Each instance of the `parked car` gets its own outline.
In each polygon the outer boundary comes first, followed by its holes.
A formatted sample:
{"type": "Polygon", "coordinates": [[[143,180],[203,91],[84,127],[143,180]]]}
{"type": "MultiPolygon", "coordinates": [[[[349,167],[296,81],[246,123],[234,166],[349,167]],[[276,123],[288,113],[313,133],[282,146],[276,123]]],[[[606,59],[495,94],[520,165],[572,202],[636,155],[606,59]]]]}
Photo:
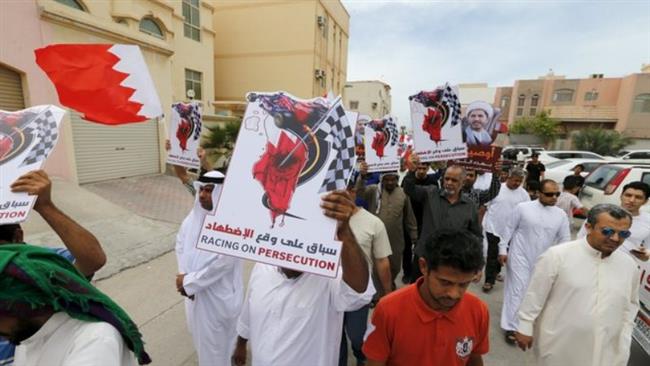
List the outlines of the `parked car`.
{"type": "Polygon", "coordinates": [[[598,154],[592,152],[586,151],[540,151],[539,154],[539,161],[546,165],[551,162],[559,160],[570,159],[584,159],[603,160],[607,160],[606,158],[598,154]]]}
{"type": "MultiPolygon", "coordinates": [[[[580,195],[581,202],[588,210],[596,204],[605,203],[620,204],[620,196],[622,192],[623,186],[633,181],[641,181],[650,184],[650,164],[623,162],[605,162],[597,168],[586,178],[585,183],[580,195]]],[[[650,212],[650,204],[642,206],[642,210],[650,212]]]]}
{"type": "Polygon", "coordinates": [[[530,158],[533,152],[540,152],[545,150],[543,147],[539,146],[510,145],[509,145],[506,145],[502,150],[502,158],[510,160],[517,160],[517,156],[520,152],[523,153],[523,157],[526,159],[530,158]]]}
{"type": "Polygon", "coordinates": [[[584,171],[580,174],[584,177],[588,176],[592,172],[599,166],[603,164],[604,160],[590,159],[566,159],[564,160],[558,160],[545,164],[546,171],[545,172],[545,178],[552,179],[561,184],[566,176],[574,174],[573,169],[576,165],[581,164],[585,167],[584,171]]]}
{"type": "Polygon", "coordinates": [[[618,157],[617,159],[627,161],[638,163],[650,163],[650,150],[628,150],[626,153],[618,157]]]}
{"type": "MultiPolygon", "coordinates": [[[[623,162],[602,164],[586,178],[585,185],[580,195],[583,206],[590,208],[600,203],[620,204],[620,196],[625,185],[634,181],[641,181],[650,184],[650,164],[623,162]]],[[[646,354],[650,356],[650,261],[640,263],[641,280],[639,292],[640,310],[635,320],[635,327],[633,331],[633,337],[646,354]]],[[[650,212],[650,205],[646,204],[640,209],[650,212]]]]}

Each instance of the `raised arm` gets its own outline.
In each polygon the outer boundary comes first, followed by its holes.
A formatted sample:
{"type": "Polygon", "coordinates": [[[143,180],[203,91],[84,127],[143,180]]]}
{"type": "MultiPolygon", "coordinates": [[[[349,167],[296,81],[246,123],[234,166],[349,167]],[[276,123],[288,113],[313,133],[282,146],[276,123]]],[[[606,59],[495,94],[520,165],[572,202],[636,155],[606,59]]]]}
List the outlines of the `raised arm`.
{"type": "Polygon", "coordinates": [[[484,205],[489,202],[493,199],[500,193],[501,183],[499,179],[499,174],[502,165],[499,161],[495,166],[492,173],[492,178],[488,190],[479,190],[479,206],[484,205]]]}
{"type": "Polygon", "coordinates": [[[91,276],[106,263],[106,256],[97,238],[91,233],[69,217],[56,207],[51,198],[51,182],[45,171],[37,170],[28,173],[18,178],[11,186],[12,192],[24,192],[30,195],[38,195],[34,208],[57,234],[75,259],[74,265],[84,276],[91,276]]]}
{"type": "Polygon", "coordinates": [[[343,280],[350,288],[359,293],[365,293],[369,282],[369,271],[368,264],[364,257],[364,253],[358,244],[349,226],[349,220],[355,210],[355,205],[348,193],[345,191],[336,191],[330,193],[324,197],[321,205],[325,215],[338,221],[337,235],[339,240],[342,241],[341,260],[341,265],[343,269],[343,280]]]}

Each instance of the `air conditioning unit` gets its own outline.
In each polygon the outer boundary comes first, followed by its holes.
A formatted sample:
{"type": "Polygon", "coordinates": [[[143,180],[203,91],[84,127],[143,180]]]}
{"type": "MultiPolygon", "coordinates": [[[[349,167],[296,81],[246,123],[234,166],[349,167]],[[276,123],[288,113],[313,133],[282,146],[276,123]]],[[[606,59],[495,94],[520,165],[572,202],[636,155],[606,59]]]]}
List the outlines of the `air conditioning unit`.
{"type": "Polygon", "coordinates": [[[319,27],[322,27],[326,25],[327,19],[323,16],[317,16],[317,23],[319,27]]]}
{"type": "Polygon", "coordinates": [[[325,70],[320,69],[316,69],[314,73],[316,79],[324,79],[326,75],[326,74],[325,70]]]}

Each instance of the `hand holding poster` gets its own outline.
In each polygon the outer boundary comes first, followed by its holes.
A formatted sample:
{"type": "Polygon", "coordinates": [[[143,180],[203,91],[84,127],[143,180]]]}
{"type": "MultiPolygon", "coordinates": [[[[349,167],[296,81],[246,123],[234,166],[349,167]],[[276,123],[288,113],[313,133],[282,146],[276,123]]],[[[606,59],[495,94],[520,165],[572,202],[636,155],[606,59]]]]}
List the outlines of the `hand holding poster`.
{"type": "Polygon", "coordinates": [[[36,196],[30,196],[25,193],[15,193],[11,191],[11,185],[16,179],[30,171],[40,169],[58,141],[58,128],[65,113],[63,109],[50,105],[42,105],[14,112],[8,112],[0,110],[0,225],[25,221],[35,201],[36,196]]]}
{"type": "Polygon", "coordinates": [[[368,172],[397,171],[400,166],[398,151],[398,132],[396,124],[394,120],[391,116],[386,116],[381,119],[369,121],[365,126],[365,136],[364,141],[365,149],[365,161],[368,166],[368,172]]]}
{"type": "Polygon", "coordinates": [[[415,152],[423,162],[437,161],[455,159],[462,159],[467,157],[467,148],[462,139],[461,108],[456,89],[447,84],[432,91],[422,91],[410,97],[411,114],[415,152]]]}
{"type": "Polygon", "coordinates": [[[282,92],[265,94],[252,93],[247,96],[249,103],[242,123],[226,180],[214,214],[206,217],[197,248],[292,269],[332,277],[337,275],[341,245],[334,239],[337,222],[323,215],[320,194],[334,190],[345,188],[355,162],[353,132],[339,99],[331,103],[323,98],[300,100],[282,92]]]}
{"type": "Polygon", "coordinates": [[[201,117],[202,117],[200,105],[195,101],[190,103],[176,103],[172,104],[172,108],[169,133],[170,133],[169,139],[171,147],[168,153],[167,162],[170,164],[183,166],[189,168],[199,168],[200,164],[200,160],[197,154],[197,150],[200,145],[201,130],[202,126],[201,117]]]}

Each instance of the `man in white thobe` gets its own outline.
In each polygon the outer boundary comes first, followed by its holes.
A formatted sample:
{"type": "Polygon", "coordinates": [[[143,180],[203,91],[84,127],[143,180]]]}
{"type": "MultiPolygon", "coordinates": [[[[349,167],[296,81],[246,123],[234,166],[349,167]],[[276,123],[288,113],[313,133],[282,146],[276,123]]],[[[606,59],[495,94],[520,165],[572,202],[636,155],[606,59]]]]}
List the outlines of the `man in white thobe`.
{"type": "Polygon", "coordinates": [[[506,265],[506,276],[501,321],[501,328],[506,331],[506,341],[512,344],[514,340],[514,332],[518,326],[517,312],[526,290],[537,259],[543,252],[553,245],[570,240],[570,228],[567,216],[561,209],[554,206],[560,194],[558,184],[551,180],[543,180],[541,186],[539,200],[518,204],[509,220],[499,243],[499,262],[506,265]],[[509,250],[506,243],[510,243],[509,250]]]}
{"type": "Polygon", "coordinates": [[[194,184],[197,193],[194,207],[182,224],[177,236],[176,250],[179,272],[176,283],[179,293],[186,297],[185,304],[188,328],[198,355],[199,365],[203,366],[214,365],[228,365],[235,345],[236,329],[236,321],[243,302],[243,292],[242,263],[239,259],[195,249],[205,216],[213,210],[213,203],[217,201],[221,191],[224,176],[215,170],[202,175],[194,184]]]}
{"type": "Polygon", "coordinates": [[[356,207],[346,191],[336,191],[324,197],[322,207],[326,216],[337,219],[339,223],[337,234],[342,243],[340,267],[336,278],[329,278],[259,263],[255,265],[250,278],[247,296],[237,326],[239,336],[233,359],[236,366],[246,365],[247,342],[251,342],[252,366],[296,366],[300,365],[319,366],[337,366],[341,340],[344,312],[357,310],[370,302],[375,291],[370,278],[369,265],[350,228],[349,221],[356,207]]]}
{"type": "Polygon", "coordinates": [[[483,240],[487,242],[487,256],[485,272],[485,282],[483,286],[483,291],[487,293],[491,291],[495,283],[496,278],[501,270],[501,265],[498,261],[498,245],[513,210],[519,203],[530,201],[528,194],[522,187],[525,176],[525,172],[520,168],[513,168],[509,173],[506,183],[502,183],[499,193],[494,199],[487,204],[487,212],[483,221],[483,227],[486,233],[483,240]]]}
{"type": "Polygon", "coordinates": [[[587,237],[550,248],[538,260],[523,302],[519,311],[519,323],[516,338],[518,344],[524,351],[534,345],[538,366],[586,365],[595,366],[624,366],[628,363],[634,319],[639,308],[639,272],[631,257],[617,249],[630,234],[631,215],[615,205],[601,204],[594,207],[589,214],[587,226],[587,237]]]}

